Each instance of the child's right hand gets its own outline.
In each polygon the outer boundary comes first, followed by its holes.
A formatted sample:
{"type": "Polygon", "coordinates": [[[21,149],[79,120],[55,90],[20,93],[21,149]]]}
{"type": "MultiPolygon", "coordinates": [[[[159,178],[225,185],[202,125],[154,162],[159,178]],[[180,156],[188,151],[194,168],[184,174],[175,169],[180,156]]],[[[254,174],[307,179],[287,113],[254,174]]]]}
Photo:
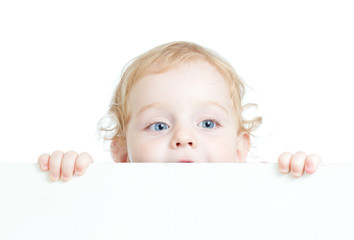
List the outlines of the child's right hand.
{"type": "Polygon", "coordinates": [[[88,153],[84,152],[80,154],[73,151],[69,151],[64,154],[62,151],[57,150],[50,155],[47,153],[42,154],[38,159],[38,163],[40,167],[43,171],[49,171],[49,176],[52,181],[56,181],[61,178],[64,182],[70,180],[74,173],[79,176],[83,175],[86,171],[88,167],[93,161],[92,157],[88,153]]]}

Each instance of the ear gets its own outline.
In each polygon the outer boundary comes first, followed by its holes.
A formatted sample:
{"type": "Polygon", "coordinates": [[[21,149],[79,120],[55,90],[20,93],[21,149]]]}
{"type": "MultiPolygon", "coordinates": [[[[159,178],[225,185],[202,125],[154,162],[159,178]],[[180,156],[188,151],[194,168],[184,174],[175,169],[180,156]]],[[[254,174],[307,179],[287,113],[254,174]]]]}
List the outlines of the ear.
{"type": "Polygon", "coordinates": [[[245,162],[249,151],[250,145],[250,137],[248,133],[247,132],[243,132],[238,135],[237,156],[237,162],[245,162]]]}
{"type": "Polygon", "coordinates": [[[112,140],[110,148],[111,154],[113,160],[118,163],[121,162],[128,162],[128,156],[126,148],[126,146],[122,144],[119,144],[119,142],[117,138],[116,138],[112,140]]]}

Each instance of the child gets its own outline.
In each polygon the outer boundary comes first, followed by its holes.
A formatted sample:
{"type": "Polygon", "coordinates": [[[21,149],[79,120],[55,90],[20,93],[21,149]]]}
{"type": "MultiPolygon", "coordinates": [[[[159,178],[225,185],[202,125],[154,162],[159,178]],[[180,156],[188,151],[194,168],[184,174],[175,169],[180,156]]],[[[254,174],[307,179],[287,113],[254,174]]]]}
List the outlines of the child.
{"type": "MultiPolygon", "coordinates": [[[[102,118],[99,124],[101,132],[106,132],[104,139],[111,140],[111,154],[114,162],[236,162],[245,162],[249,150],[251,132],[259,126],[262,119],[258,117],[252,120],[245,120],[242,116],[242,112],[248,106],[242,106],[241,101],[244,94],[244,84],[236,74],[232,66],[214,52],[191,42],[173,42],[161,45],[137,57],[125,70],[111,102],[108,114],[112,124],[106,127],[102,118]]],[[[50,180],[55,181],[61,178],[65,181],[69,180],[73,174],[82,175],[93,160],[88,153],[67,152],[55,151],[52,155],[42,154],[37,161],[43,171],[50,171],[50,180]]],[[[310,174],[316,171],[320,162],[320,157],[314,154],[308,155],[302,152],[293,154],[287,152],[280,155],[278,162],[279,168],[282,173],[291,173],[298,178],[305,171],[310,174]]]]}

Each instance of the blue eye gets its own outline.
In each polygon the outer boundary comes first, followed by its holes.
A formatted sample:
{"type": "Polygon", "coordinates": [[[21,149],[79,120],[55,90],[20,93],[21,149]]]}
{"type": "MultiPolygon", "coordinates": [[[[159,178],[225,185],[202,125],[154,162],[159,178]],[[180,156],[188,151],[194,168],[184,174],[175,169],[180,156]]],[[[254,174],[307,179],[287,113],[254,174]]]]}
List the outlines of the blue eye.
{"type": "Polygon", "coordinates": [[[201,127],[210,129],[214,128],[216,124],[215,123],[213,120],[205,120],[200,123],[201,125],[201,127]]]}
{"type": "Polygon", "coordinates": [[[167,129],[170,127],[167,124],[160,122],[156,123],[155,123],[151,125],[150,125],[149,129],[153,131],[162,131],[167,129]]]}

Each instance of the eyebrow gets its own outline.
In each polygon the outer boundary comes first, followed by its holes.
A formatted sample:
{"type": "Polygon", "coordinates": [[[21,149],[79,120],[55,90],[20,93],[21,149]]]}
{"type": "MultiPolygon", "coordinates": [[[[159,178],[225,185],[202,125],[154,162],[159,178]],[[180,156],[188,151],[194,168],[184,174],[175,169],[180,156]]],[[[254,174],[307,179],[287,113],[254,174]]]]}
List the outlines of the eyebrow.
{"type": "MultiPolygon", "coordinates": [[[[228,113],[227,109],[217,102],[213,101],[206,101],[202,102],[198,102],[200,103],[198,104],[202,106],[213,105],[221,109],[227,114],[229,114],[229,111],[228,113]]],[[[140,114],[148,109],[152,108],[156,108],[160,105],[163,105],[160,103],[156,102],[144,106],[138,111],[136,115],[140,115],[140,114]]]]}
{"type": "Polygon", "coordinates": [[[136,115],[138,116],[139,115],[143,112],[150,108],[155,108],[159,105],[161,105],[161,103],[155,102],[157,103],[153,103],[146,105],[139,110],[136,115]]]}
{"type": "Polygon", "coordinates": [[[222,109],[225,113],[229,114],[229,111],[228,113],[227,109],[217,102],[213,101],[203,101],[205,102],[200,102],[200,105],[212,105],[217,106],[217,107],[222,109]]]}

